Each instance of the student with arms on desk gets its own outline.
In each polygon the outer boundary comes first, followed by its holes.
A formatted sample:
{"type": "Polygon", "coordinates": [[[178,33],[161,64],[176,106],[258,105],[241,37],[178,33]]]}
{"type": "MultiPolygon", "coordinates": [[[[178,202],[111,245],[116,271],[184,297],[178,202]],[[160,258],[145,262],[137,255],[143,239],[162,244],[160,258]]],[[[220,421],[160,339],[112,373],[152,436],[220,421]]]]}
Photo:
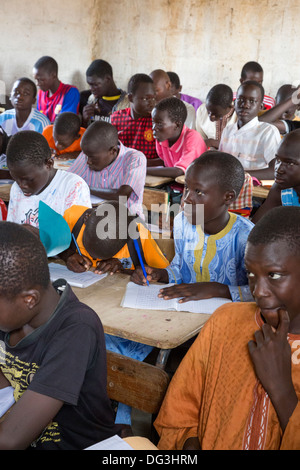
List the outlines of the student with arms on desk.
{"type": "Polygon", "coordinates": [[[170,384],[155,425],[160,437],[158,448],[163,449],[244,450],[296,450],[300,449],[299,418],[300,409],[299,399],[300,367],[299,363],[300,307],[299,285],[300,281],[300,207],[279,207],[273,209],[260,220],[249,235],[245,255],[245,263],[248,271],[249,283],[255,302],[233,304],[219,308],[206,323],[177,370],[170,384]]]}
{"type": "Polygon", "coordinates": [[[0,233],[0,346],[1,352],[0,375],[0,393],[11,392],[16,403],[10,409],[0,424],[0,449],[17,450],[25,449],[38,450],[80,450],[117,433],[110,401],[107,395],[106,351],[102,324],[94,311],[79,301],[65,281],[60,280],[53,284],[50,281],[47,256],[43,245],[30,231],[19,225],[7,222],[1,222],[0,233]]]}
{"type": "Polygon", "coordinates": [[[155,107],[152,112],[153,130],[153,134],[156,140],[156,151],[165,166],[147,167],[147,175],[160,176],[166,176],[174,178],[184,174],[187,167],[192,161],[206,151],[206,146],[203,139],[197,131],[193,129],[189,129],[184,123],[186,118],[186,109],[184,104],[180,99],[173,97],[162,99],[155,107]]]}
{"type": "MultiPolygon", "coordinates": [[[[192,163],[186,170],[184,200],[184,210],[174,218],[174,228],[175,257],[166,269],[157,269],[145,265],[148,281],[168,283],[175,283],[172,287],[162,288],[160,295],[164,298],[180,298],[181,302],[206,298],[219,297],[228,298],[234,301],[247,301],[252,298],[249,289],[246,271],[244,265],[244,252],[248,235],[253,226],[252,222],[238,215],[228,212],[228,208],[238,195],[244,181],[244,171],[240,162],[231,155],[216,151],[208,151],[192,163]],[[204,227],[202,228],[196,214],[201,204],[204,209],[204,227]]],[[[145,284],[146,280],[140,268],[136,268],[131,280],[139,284],[145,284]]]]}
{"type": "Polygon", "coordinates": [[[131,213],[143,217],[142,201],[146,174],[146,158],[144,154],[137,150],[125,147],[118,139],[118,133],[116,128],[111,124],[105,121],[96,121],[90,125],[82,137],[81,144],[82,151],[78,157],[70,167],[69,172],[77,174],[84,179],[90,188],[91,194],[100,198],[107,200],[118,200],[121,195],[127,199],[127,206],[131,213]]]}

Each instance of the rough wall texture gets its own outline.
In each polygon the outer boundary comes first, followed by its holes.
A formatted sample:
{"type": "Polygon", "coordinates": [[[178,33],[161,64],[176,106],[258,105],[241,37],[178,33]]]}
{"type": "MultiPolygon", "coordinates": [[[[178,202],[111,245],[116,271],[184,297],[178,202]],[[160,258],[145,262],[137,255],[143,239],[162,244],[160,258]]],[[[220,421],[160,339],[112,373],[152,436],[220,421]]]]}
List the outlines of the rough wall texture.
{"type": "Polygon", "coordinates": [[[300,0],[122,0],[51,0],[33,0],[26,2],[19,0],[1,0],[0,4],[2,21],[0,50],[1,54],[0,76],[9,90],[14,80],[23,75],[31,76],[33,63],[42,55],[52,55],[59,62],[60,79],[76,84],[80,89],[86,88],[85,71],[92,59],[101,58],[108,60],[113,66],[116,83],[125,89],[130,76],[137,72],[149,73],[156,68],[176,71],[180,76],[184,91],[204,99],[211,86],[221,82],[229,84],[233,89],[237,89],[242,65],[249,60],[259,61],[265,70],[264,85],[267,93],[274,96],[280,84],[293,82],[300,78],[297,37],[300,14],[300,0]]]}

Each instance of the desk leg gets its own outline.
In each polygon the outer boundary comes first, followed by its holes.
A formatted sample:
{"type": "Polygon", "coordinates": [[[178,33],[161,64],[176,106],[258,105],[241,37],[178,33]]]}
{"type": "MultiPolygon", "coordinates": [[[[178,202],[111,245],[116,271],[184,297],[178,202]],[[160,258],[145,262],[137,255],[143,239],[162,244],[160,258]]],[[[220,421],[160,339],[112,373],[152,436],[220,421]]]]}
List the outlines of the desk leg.
{"type": "Polygon", "coordinates": [[[168,358],[171,351],[171,349],[161,349],[158,354],[156,361],[156,366],[162,369],[165,369],[168,358]]]}

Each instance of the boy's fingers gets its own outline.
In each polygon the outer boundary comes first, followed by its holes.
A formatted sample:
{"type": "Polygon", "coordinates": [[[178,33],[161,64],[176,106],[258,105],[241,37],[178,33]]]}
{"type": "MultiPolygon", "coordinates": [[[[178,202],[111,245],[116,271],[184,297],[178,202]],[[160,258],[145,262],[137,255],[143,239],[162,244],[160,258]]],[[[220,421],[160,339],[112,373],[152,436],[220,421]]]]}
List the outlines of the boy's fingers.
{"type": "Polygon", "coordinates": [[[290,320],[289,315],[287,311],[283,309],[280,309],[279,312],[279,324],[277,329],[277,333],[281,336],[285,338],[287,337],[289,330],[290,320]]]}

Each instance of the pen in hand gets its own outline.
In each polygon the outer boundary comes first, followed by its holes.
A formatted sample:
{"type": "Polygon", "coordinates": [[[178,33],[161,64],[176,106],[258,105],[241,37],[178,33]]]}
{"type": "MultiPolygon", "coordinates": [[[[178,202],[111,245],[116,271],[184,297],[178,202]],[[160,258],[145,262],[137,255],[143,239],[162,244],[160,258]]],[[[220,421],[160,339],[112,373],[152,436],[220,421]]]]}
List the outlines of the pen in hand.
{"type": "MultiPolygon", "coordinates": [[[[84,257],[83,257],[78,245],[75,237],[73,233],[72,232],[72,237],[77,250],[79,255],[83,258],[84,261],[84,257]]],[[[90,268],[89,267],[86,263],[84,264],[86,271],[90,268]]]]}
{"type": "Polygon", "coordinates": [[[147,278],[147,275],[143,261],[140,250],[138,243],[139,242],[135,239],[133,239],[134,244],[136,252],[138,256],[142,270],[148,286],[149,286],[149,282],[147,278]]]}

